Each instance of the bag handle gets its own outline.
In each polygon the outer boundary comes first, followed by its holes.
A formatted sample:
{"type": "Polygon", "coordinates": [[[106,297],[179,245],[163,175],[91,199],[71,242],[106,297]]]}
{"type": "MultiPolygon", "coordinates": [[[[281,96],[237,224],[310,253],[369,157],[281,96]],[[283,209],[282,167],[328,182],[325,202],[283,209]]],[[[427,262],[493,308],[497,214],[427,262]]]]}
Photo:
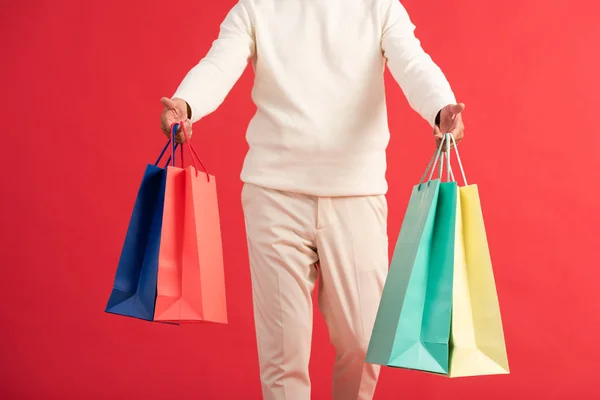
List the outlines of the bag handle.
{"type": "MultiPolygon", "coordinates": [[[[168,149],[171,143],[171,142],[170,138],[169,140],[164,147],[155,163],[154,162],[154,166],[158,166],[167,149],[168,149]]],[[[165,167],[168,166],[172,159],[172,155],[171,157],[170,155],[166,162],[165,167]]],[[[175,148],[177,148],[178,144],[175,144],[175,148]]]]}
{"type": "Polygon", "coordinates": [[[178,144],[176,143],[175,138],[175,134],[177,130],[177,128],[176,124],[175,124],[171,126],[171,131],[170,140],[172,145],[171,146],[171,156],[170,161],[171,159],[171,166],[174,167],[175,165],[175,151],[178,144]]]}
{"type": "Polygon", "coordinates": [[[442,179],[444,161],[447,167],[447,178],[449,182],[454,182],[455,180],[454,174],[451,165],[451,151],[442,150],[445,144],[449,146],[452,142],[463,180],[464,185],[468,185],[466,177],[458,149],[456,141],[453,135],[449,133],[444,135],[440,144],[429,163],[419,183],[419,184],[423,184],[429,171],[429,176],[427,181],[431,181],[438,162],[440,163],[439,168],[439,178],[442,179]]]}
{"type": "MultiPolygon", "coordinates": [[[[210,175],[206,167],[202,161],[198,154],[190,142],[191,137],[188,134],[186,130],[183,121],[178,123],[174,123],[171,128],[172,136],[173,138],[177,131],[179,126],[181,126],[185,140],[186,145],[187,144],[194,166],[196,172],[196,176],[198,176],[198,162],[205,173],[207,178],[207,182],[210,182],[210,175]]],[[[173,153],[174,151],[176,146],[173,146],[173,153]]],[[[182,164],[183,162],[183,152],[182,153],[182,164]]],[[[183,146],[181,150],[183,151],[183,146]]]]}
{"type": "MultiPolygon", "coordinates": [[[[448,139],[452,141],[456,156],[460,170],[463,180],[465,186],[469,186],[467,180],[459,153],[457,144],[453,135],[451,134],[445,134],[450,138],[448,139]]],[[[447,152],[448,166],[448,175],[449,181],[455,182],[455,178],[450,164],[450,151],[447,152]]]]}
{"type": "Polygon", "coordinates": [[[440,161],[440,180],[442,176],[443,161],[442,148],[444,147],[444,143],[449,139],[444,135],[440,144],[429,163],[422,177],[419,182],[419,185],[423,184],[428,172],[430,172],[429,176],[427,181],[431,181],[434,172],[437,165],[440,161]],[[439,158],[442,157],[442,159],[439,158]]]}

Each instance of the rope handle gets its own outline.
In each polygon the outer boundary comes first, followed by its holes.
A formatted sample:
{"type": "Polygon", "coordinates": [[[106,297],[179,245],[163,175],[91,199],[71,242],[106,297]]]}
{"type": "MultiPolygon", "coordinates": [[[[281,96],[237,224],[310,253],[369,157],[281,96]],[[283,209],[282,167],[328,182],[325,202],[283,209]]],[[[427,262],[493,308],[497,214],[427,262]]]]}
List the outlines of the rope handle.
{"type": "Polygon", "coordinates": [[[430,172],[429,176],[427,181],[431,181],[434,172],[437,166],[438,162],[440,162],[440,177],[441,179],[443,161],[439,160],[442,155],[442,149],[448,137],[443,136],[442,140],[438,148],[434,154],[427,167],[422,177],[419,182],[419,186],[425,182],[425,178],[428,172],[430,172]]]}
{"type": "MultiPolygon", "coordinates": [[[[458,147],[454,137],[452,134],[447,134],[454,145],[454,148],[456,156],[460,170],[463,180],[464,186],[468,186],[467,178],[466,177],[458,149],[458,147]]],[[[449,161],[448,162],[448,166],[449,170],[448,173],[449,181],[454,182],[455,182],[455,178],[449,161]]],[[[447,154],[448,161],[450,157],[450,151],[448,151],[448,156],[447,154]]]]}
{"type": "MultiPolygon", "coordinates": [[[[181,126],[184,137],[189,150],[196,173],[196,176],[198,176],[198,162],[205,173],[207,178],[207,182],[210,182],[210,175],[206,167],[202,161],[198,154],[194,148],[191,144],[190,140],[191,138],[186,131],[184,123],[180,122],[181,123],[174,123],[171,129],[173,138],[177,131],[179,126],[181,126]]],[[[183,152],[182,153],[182,164],[183,162],[183,152]]],[[[183,150],[183,145],[181,149],[183,150]]]]}
{"type": "MultiPolygon", "coordinates": [[[[169,147],[171,143],[171,142],[170,138],[169,140],[164,147],[155,163],[154,162],[154,166],[158,166],[158,165],[169,147]]],[[[172,155],[171,157],[170,155],[166,162],[165,167],[168,166],[172,159],[172,155]]],[[[177,149],[178,144],[176,144],[175,146],[177,149]]]]}
{"type": "Polygon", "coordinates": [[[424,184],[428,171],[429,175],[427,181],[431,181],[435,170],[439,161],[439,179],[442,179],[444,160],[447,167],[447,179],[450,183],[455,181],[454,173],[451,167],[451,151],[442,150],[445,144],[449,146],[452,141],[458,163],[463,179],[464,185],[468,185],[466,177],[455,138],[451,133],[446,133],[443,137],[438,148],[429,163],[418,185],[424,184]]]}

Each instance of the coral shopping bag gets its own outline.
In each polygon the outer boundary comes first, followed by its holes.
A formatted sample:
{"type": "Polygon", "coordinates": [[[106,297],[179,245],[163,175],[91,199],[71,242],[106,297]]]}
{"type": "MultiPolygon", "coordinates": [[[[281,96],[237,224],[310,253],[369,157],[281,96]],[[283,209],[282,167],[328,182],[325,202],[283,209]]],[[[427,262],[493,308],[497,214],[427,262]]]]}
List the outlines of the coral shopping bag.
{"type": "Polygon", "coordinates": [[[369,363],[420,370],[443,374],[448,373],[449,359],[449,342],[452,300],[452,280],[457,189],[456,183],[441,183],[439,179],[431,180],[436,166],[440,161],[440,179],[442,174],[441,145],[430,162],[419,184],[414,187],[396,246],[384,288],[366,358],[369,363]],[[431,168],[428,182],[422,182],[431,168]]]}
{"type": "Polygon", "coordinates": [[[178,322],[188,322],[201,321],[227,323],[226,300],[220,222],[215,177],[209,174],[188,139],[187,143],[194,165],[186,168],[175,167],[173,162],[167,169],[164,206],[162,218],[162,230],[158,266],[157,296],[154,317],[155,321],[178,322]],[[197,166],[198,162],[204,169],[205,173],[199,173],[197,166]]]}
{"type": "Polygon", "coordinates": [[[116,273],[112,291],[106,307],[106,312],[148,320],[152,320],[154,315],[159,250],[161,234],[166,177],[166,170],[157,166],[171,142],[168,142],[155,164],[147,166],[138,192],[116,273]]]}

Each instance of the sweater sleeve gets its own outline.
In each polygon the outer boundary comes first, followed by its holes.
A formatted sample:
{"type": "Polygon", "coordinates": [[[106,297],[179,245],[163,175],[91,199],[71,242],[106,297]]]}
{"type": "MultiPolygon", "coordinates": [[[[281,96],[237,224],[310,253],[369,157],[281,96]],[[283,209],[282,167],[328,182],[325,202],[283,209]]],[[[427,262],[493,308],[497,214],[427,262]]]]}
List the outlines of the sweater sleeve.
{"type": "Polygon", "coordinates": [[[243,1],[239,1],[230,11],[221,25],[218,37],[213,43],[207,55],[195,66],[187,74],[172,97],[185,100],[191,108],[191,121],[195,122],[214,111],[221,105],[225,98],[244,71],[255,52],[254,30],[248,10],[243,1]]]}
{"type": "Polygon", "coordinates": [[[411,21],[407,12],[398,0],[384,0],[386,6],[383,11],[382,50],[387,61],[387,65],[394,78],[400,86],[411,107],[433,126],[438,112],[447,105],[456,103],[455,97],[449,84],[444,74],[427,53],[422,48],[420,42],[414,35],[415,26],[411,21]]]}

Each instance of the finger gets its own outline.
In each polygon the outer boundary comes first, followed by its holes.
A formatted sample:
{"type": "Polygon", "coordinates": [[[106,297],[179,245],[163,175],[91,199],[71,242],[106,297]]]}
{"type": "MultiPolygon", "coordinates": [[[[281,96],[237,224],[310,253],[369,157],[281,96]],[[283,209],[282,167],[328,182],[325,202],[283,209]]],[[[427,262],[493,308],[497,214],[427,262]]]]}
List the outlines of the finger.
{"type": "Polygon", "coordinates": [[[185,143],[192,138],[192,124],[190,120],[185,120],[185,121],[178,123],[178,128],[176,134],[175,139],[177,143],[185,143]],[[182,123],[184,125],[185,131],[181,128],[182,123]]]}
{"type": "Polygon", "coordinates": [[[169,137],[170,137],[172,126],[164,115],[161,116],[161,121],[160,126],[161,130],[169,137]]]}
{"type": "Polygon", "coordinates": [[[453,150],[456,146],[457,147],[461,144],[462,140],[462,138],[455,138],[455,141],[450,143],[453,145],[451,147],[453,150]]]}
{"type": "Polygon", "coordinates": [[[161,128],[164,133],[167,137],[167,138],[171,139],[175,123],[171,123],[169,124],[164,118],[162,119],[161,120],[161,128]]]}
{"type": "Polygon", "coordinates": [[[457,126],[462,125],[462,115],[461,113],[464,109],[464,104],[460,103],[462,104],[456,105],[450,105],[445,107],[441,116],[441,125],[444,126],[445,133],[455,129],[457,126]]]}
{"type": "Polygon", "coordinates": [[[462,124],[458,124],[460,125],[456,127],[449,132],[453,135],[453,136],[456,142],[460,142],[464,137],[464,127],[462,124]]]}
{"type": "Polygon", "coordinates": [[[174,133],[174,139],[176,143],[183,143],[183,137],[181,129],[181,124],[178,122],[174,122],[176,123],[171,124],[170,128],[170,132],[174,133]],[[175,131],[175,125],[177,125],[177,129],[175,131]]]}
{"type": "Polygon", "coordinates": [[[181,144],[185,142],[185,139],[181,129],[179,125],[177,129],[177,130],[174,134],[175,142],[181,144]]]}
{"type": "Polygon", "coordinates": [[[443,151],[446,152],[450,151],[452,149],[453,145],[452,140],[448,138],[445,142],[444,144],[443,151]]]}
{"type": "Polygon", "coordinates": [[[192,137],[192,124],[190,120],[188,119],[187,119],[183,121],[183,125],[185,129],[185,130],[183,133],[184,137],[185,135],[186,140],[190,140],[192,137]]]}
{"type": "Polygon", "coordinates": [[[465,107],[466,107],[464,103],[459,103],[455,105],[452,105],[451,110],[452,113],[454,114],[458,114],[462,113],[465,109],[465,107]]]}
{"type": "MultiPolygon", "coordinates": [[[[444,138],[444,135],[441,131],[437,125],[434,128],[434,136],[436,140],[436,148],[440,148],[441,145],[444,138]]],[[[444,140],[444,146],[441,151],[448,151],[449,147],[448,146],[449,144],[447,139],[445,142],[444,140]]]]}
{"type": "Polygon", "coordinates": [[[165,108],[174,110],[177,109],[177,105],[173,100],[166,97],[162,97],[161,100],[161,102],[165,108]]]}
{"type": "Polygon", "coordinates": [[[177,143],[182,144],[186,142],[186,141],[181,131],[177,131],[179,132],[176,135],[176,139],[175,139],[177,143]]]}

